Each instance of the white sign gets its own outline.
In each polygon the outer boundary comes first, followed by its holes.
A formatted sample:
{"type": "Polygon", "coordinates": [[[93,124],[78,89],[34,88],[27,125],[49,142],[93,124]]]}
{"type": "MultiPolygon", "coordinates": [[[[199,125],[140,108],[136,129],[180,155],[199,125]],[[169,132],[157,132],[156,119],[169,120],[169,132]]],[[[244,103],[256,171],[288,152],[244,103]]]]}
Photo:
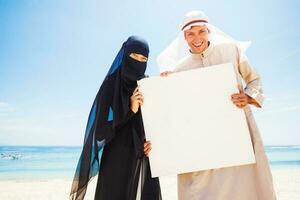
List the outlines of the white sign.
{"type": "Polygon", "coordinates": [[[165,77],[150,77],[139,81],[140,89],[144,96],[144,104],[142,107],[142,112],[146,137],[152,144],[152,149],[150,153],[150,162],[152,177],[164,176],[203,170],[227,167],[255,163],[255,159],[249,132],[244,111],[236,107],[231,100],[231,95],[238,92],[236,76],[233,65],[228,63],[228,64],[217,65],[183,72],[178,72],[165,77]]]}

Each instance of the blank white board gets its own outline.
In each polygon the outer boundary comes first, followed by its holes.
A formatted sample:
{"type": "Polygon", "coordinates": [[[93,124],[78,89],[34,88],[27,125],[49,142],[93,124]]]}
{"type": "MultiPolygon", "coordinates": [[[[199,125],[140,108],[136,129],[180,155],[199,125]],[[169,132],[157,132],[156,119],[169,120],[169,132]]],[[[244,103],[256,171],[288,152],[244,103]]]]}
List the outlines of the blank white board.
{"type": "Polygon", "coordinates": [[[236,107],[231,100],[231,95],[238,92],[236,77],[232,63],[218,65],[181,72],[172,74],[167,77],[152,77],[143,79],[138,82],[140,89],[144,96],[144,104],[142,107],[142,112],[146,138],[152,142],[152,149],[149,157],[152,177],[171,175],[204,170],[249,164],[255,163],[255,159],[249,132],[244,111],[236,107]]]}

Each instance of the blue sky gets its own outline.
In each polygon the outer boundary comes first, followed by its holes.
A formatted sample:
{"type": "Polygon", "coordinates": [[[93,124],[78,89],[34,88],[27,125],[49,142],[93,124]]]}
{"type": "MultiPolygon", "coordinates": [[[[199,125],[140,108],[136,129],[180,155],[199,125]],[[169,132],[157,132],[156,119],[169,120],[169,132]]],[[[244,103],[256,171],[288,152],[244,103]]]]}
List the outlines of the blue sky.
{"type": "Polygon", "coordinates": [[[210,17],[210,22],[235,38],[241,40],[251,40],[252,44],[247,53],[253,66],[258,70],[262,77],[265,94],[267,98],[263,109],[254,109],[256,119],[265,144],[300,144],[300,132],[298,126],[300,119],[300,85],[298,81],[300,77],[300,2],[296,0],[279,1],[237,0],[220,1],[214,0],[205,1],[197,0],[186,1],[172,0],[147,0],[141,1],[135,0],[111,1],[93,0],[0,0],[0,144],[17,145],[81,145],[83,139],[86,122],[90,107],[97,91],[112,61],[124,40],[132,34],[143,36],[150,44],[150,59],[147,71],[148,75],[158,75],[158,70],[155,60],[157,55],[177,34],[183,15],[188,11],[198,9],[203,10],[210,17]]]}

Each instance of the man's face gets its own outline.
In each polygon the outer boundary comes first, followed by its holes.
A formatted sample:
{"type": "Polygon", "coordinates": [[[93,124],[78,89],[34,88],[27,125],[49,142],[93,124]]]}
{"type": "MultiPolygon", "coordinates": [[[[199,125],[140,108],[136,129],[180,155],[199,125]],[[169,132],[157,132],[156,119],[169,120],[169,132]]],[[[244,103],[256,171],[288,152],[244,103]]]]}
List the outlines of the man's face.
{"type": "Polygon", "coordinates": [[[192,53],[202,53],[208,46],[208,33],[209,35],[208,28],[204,25],[200,26],[192,26],[192,28],[188,30],[184,31],[184,35],[187,42],[189,46],[192,53]]]}

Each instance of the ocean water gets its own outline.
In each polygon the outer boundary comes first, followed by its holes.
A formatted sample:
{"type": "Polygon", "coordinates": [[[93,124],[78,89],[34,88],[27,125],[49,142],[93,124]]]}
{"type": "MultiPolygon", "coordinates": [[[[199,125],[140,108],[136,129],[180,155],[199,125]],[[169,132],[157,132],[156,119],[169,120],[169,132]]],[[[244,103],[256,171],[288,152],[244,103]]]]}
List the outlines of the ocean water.
{"type": "MultiPolygon", "coordinates": [[[[63,178],[69,179],[73,177],[75,170],[81,151],[82,147],[56,146],[0,146],[0,180],[21,180],[40,179],[63,178]]],[[[271,165],[271,168],[300,168],[300,146],[266,146],[265,149],[271,165]]]]}
{"type": "Polygon", "coordinates": [[[73,177],[79,156],[80,156],[82,147],[73,147],[53,146],[49,147],[45,146],[0,146],[0,180],[12,180],[35,179],[64,178],[71,178],[73,177]]]}

